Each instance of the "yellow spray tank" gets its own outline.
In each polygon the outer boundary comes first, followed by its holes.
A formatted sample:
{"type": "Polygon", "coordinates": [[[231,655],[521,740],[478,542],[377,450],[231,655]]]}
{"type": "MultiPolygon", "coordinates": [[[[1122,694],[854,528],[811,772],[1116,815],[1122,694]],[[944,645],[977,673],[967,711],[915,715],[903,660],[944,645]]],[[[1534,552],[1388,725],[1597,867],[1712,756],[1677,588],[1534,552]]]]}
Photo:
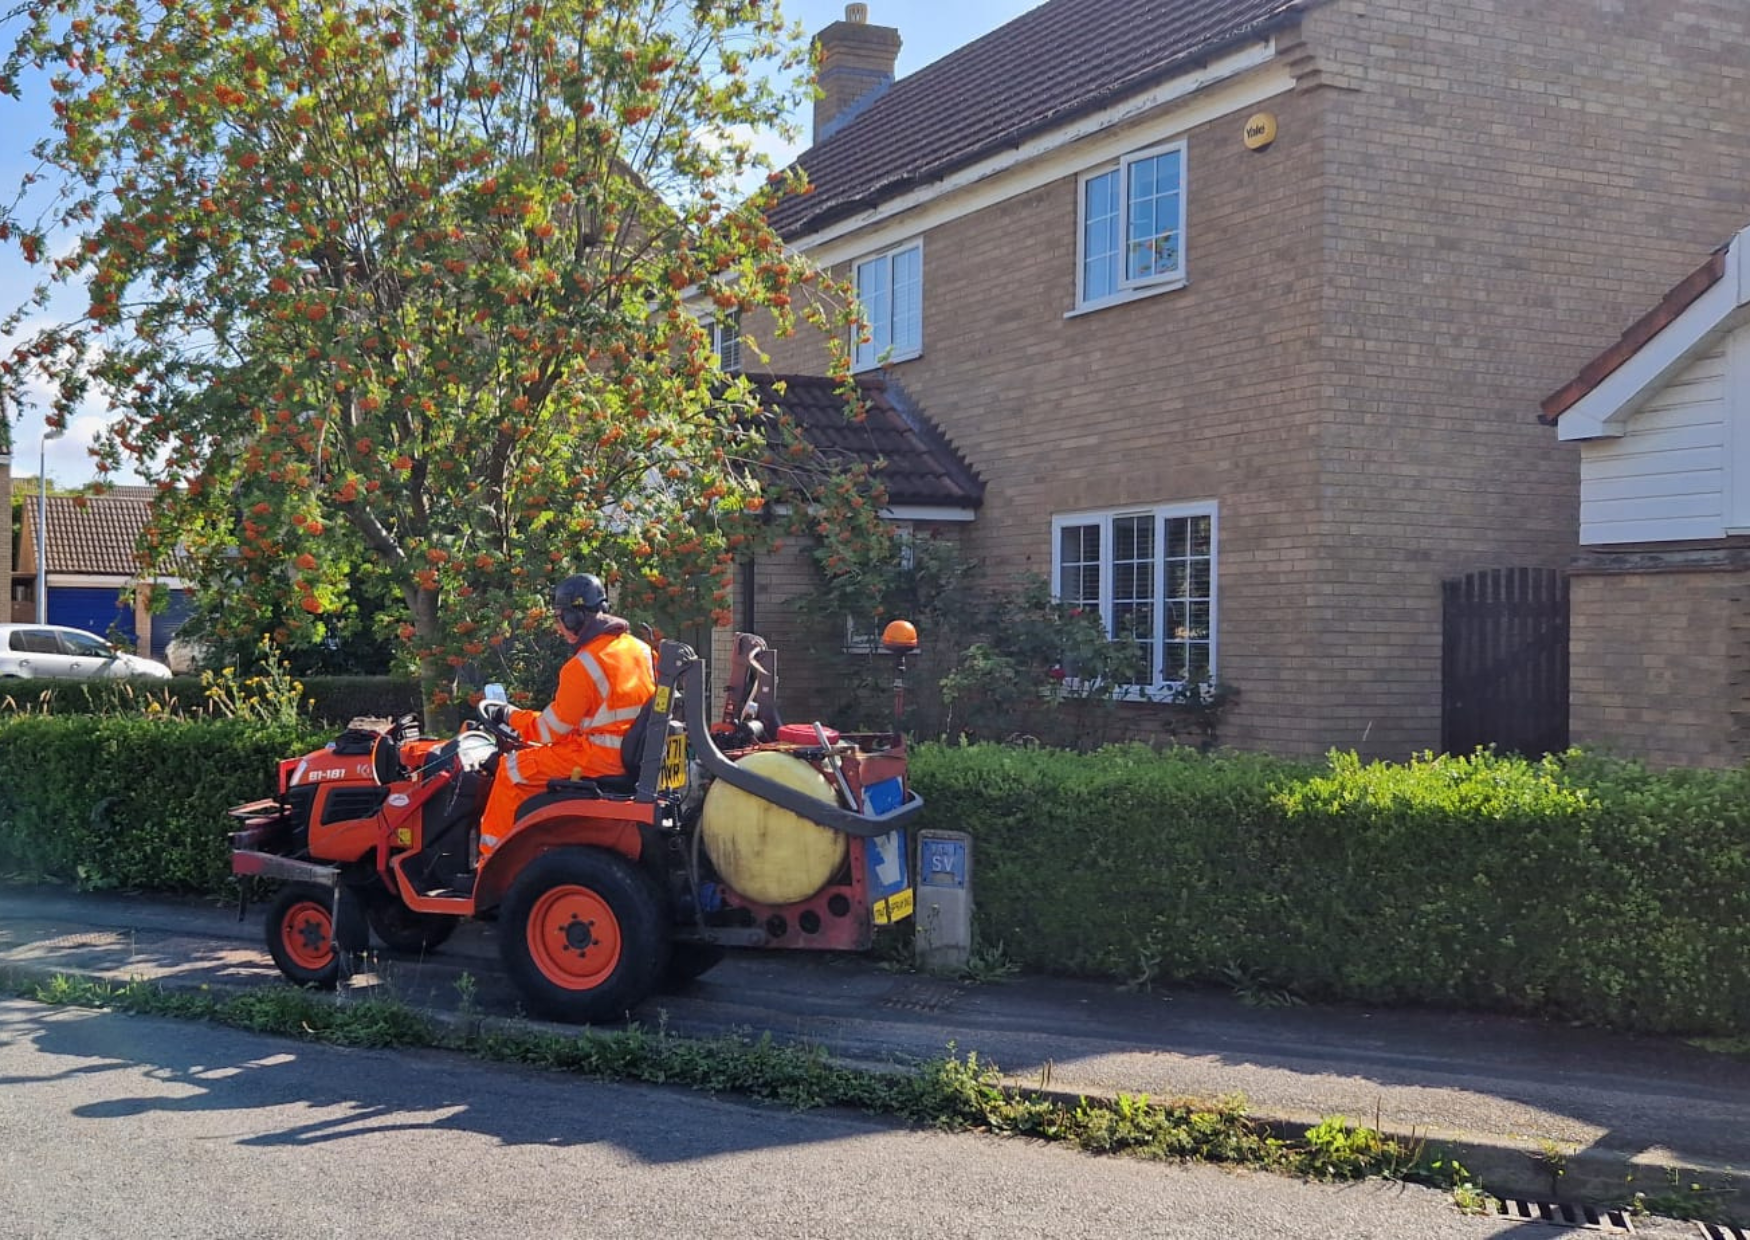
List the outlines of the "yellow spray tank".
{"type": "MultiPolygon", "coordinates": [[[[701,815],[702,843],[712,863],[729,888],[747,900],[767,905],[785,905],[808,899],[823,888],[847,860],[848,836],[812,822],[719,779],[708,788],[701,815]]],[[[775,750],[754,751],[739,760],[738,766],[823,802],[835,802],[834,789],[822,773],[800,758],[775,750]]]]}

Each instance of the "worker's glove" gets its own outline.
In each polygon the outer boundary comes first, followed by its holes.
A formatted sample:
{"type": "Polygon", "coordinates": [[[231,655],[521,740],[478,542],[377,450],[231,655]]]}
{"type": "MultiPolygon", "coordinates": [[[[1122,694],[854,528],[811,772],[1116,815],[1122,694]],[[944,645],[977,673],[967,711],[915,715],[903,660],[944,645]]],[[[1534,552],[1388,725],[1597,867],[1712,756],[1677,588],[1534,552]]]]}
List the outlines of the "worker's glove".
{"type": "Polygon", "coordinates": [[[493,700],[483,700],[477,706],[477,712],[482,721],[491,725],[509,726],[510,715],[512,708],[509,703],[493,700]]]}

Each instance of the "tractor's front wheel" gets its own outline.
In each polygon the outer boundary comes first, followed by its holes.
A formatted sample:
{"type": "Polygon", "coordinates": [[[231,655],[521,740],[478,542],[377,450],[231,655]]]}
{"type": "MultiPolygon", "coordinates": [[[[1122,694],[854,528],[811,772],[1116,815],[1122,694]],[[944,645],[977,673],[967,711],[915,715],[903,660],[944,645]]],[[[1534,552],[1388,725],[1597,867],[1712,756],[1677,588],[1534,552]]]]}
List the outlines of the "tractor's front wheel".
{"type": "Polygon", "coordinates": [[[507,971],[533,1007],[545,1016],[571,1022],[593,1022],[619,1018],[654,991],[667,960],[666,918],[659,889],[651,878],[622,856],[597,848],[569,847],[543,853],[516,879],[502,908],[499,927],[501,955],[507,971]]]}
{"type": "Polygon", "coordinates": [[[303,986],[331,989],[337,985],[340,971],[340,957],[334,942],[333,893],[322,887],[306,884],[288,884],[279,891],[269,905],[265,916],[265,929],[268,949],[276,965],[289,980],[303,986]]]}

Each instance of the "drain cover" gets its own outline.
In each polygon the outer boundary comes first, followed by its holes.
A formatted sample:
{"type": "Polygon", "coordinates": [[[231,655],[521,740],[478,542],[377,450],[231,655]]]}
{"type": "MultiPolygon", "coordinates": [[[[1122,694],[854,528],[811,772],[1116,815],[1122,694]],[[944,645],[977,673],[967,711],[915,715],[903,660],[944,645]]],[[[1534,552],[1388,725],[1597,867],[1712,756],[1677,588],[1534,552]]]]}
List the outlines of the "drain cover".
{"type": "Polygon", "coordinates": [[[947,1010],[962,995],[962,988],[952,984],[919,980],[903,982],[893,988],[880,1002],[883,1007],[925,1012],[939,1012],[947,1010]]]}
{"type": "Polygon", "coordinates": [[[1704,1222],[1697,1222],[1700,1235],[1706,1240],[1750,1240],[1750,1233],[1736,1226],[1704,1222]]]}
{"type": "Polygon", "coordinates": [[[1589,1206],[1525,1201],[1521,1199],[1503,1199],[1497,1201],[1497,1214],[1517,1221],[1542,1222],[1560,1226],[1621,1234],[1632,1233],[1634,1229],[1628,1215],[1620,1210],[1599,1211],[1589,1206]]]}

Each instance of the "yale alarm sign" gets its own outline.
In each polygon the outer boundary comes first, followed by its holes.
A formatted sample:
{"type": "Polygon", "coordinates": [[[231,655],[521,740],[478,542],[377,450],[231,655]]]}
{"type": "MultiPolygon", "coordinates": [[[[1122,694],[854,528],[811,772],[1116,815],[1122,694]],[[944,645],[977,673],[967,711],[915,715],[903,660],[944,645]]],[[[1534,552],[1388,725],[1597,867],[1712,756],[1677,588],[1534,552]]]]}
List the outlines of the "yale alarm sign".
{"type": "Polygon", "coordinates": [[[1277,135],[1277,121],[1272,113],[1257,113],[1247,120],[1244,130],[1244,141],[1247,148],[1253,150],[1262,150],[1274,142],[1277,135]]]}

